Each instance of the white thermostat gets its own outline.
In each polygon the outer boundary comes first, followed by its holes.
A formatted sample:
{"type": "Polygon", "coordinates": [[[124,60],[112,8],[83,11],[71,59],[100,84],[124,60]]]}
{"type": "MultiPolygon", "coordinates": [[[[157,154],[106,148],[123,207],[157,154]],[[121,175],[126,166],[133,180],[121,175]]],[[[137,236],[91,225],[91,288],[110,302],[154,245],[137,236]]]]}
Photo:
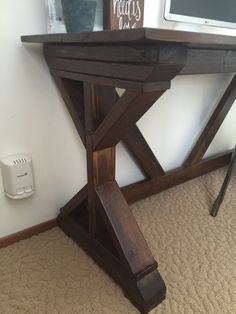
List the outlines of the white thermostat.
{"type": "Polygon", "coordinates": [[[0,161],[2,174],[3,183],[5,194],[9,197],[13,199],[22,199],[31,196],[35,191],[32,168],[32,163],[31,158],[25,155],[12,155],[4,158],[0,161]]]}

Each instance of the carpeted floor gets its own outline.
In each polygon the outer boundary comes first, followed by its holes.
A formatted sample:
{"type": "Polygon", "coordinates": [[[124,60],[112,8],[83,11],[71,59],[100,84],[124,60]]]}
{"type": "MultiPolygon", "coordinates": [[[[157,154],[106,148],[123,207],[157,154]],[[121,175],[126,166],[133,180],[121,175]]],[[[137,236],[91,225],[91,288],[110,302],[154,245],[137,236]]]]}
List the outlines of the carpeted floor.
{"type": "MultiPolygon", "coordinates": [[[[150,313],[155,314],[183,314],[202,313],[213,314],[236,313],[236,183],[236,175],[232,180],[218,217],[214,219],[208,215],[208,210],[218,192],[226,169],[221,169],[144,200],[132,206],[132,210],[143,233],[155,257],[159,263],[159,269],[168,287],[166,300],[150,313]]],[[[105,314],[128,314],[139,313],[124,296],[120,288],[70,239],[61,232],[58,227],[52,230],[0,250],[0,314],[36,313],[59,314],[84,314],[88,313],[105,314]]]]}

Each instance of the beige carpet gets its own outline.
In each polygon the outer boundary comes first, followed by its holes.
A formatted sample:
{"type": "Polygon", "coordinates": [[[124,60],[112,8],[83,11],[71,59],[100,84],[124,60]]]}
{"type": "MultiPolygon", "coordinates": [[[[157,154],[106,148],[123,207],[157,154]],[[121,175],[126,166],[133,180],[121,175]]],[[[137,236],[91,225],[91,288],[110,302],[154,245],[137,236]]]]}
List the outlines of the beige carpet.
{"type": "MultiPolygon", "coordinates": [[[[155,257],[159,263],[159,269],[168,287],[167,297],[165,301],[150,313],[163,314],[176,314],[207,313],[211,314],[236,313],[236,175],[232,180],[218,217],[214,219],[208,215],[208,209],[216,196],[226,169],[222,169],[196,179],[142,201],[132,206],[132,210],[146,238],[155,257]]],[[[0,314],[29,313],[68,314],[77,313],[84,314],[139,313],[124,296],[120,289],[74,242],[63,234],[60,229],[56,228],[50,231],[0,250],[0,314]]]]}

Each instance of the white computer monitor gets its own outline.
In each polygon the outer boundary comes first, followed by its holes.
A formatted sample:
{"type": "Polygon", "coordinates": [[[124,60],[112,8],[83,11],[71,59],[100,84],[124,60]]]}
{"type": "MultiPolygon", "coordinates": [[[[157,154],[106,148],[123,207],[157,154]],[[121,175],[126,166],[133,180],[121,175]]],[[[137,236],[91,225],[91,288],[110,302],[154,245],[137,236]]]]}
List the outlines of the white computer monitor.
{"type": "Polygon", "coordinates": [[[236,28],[236,0],[166,0],[165,7],[165,11],[164,16],[166,20],[181,22],[194,23],[207,25],[212,26],[224,27],[229,28],[236,28]]]}

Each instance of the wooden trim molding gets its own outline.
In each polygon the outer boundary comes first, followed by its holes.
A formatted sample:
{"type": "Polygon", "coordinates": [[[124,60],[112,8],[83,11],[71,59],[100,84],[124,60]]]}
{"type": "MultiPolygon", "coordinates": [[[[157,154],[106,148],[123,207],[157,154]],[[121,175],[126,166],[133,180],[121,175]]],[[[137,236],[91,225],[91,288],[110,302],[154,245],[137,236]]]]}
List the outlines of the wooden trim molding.
{"type": "Polygon", "coordinates": [[[50,220],[31,227],[20,231],[2,238],[0,238],[0,248],[6,247],[19,241],[22,240],[29,238],[33,236],[51,229],[57,226],[57,219],[55,218],[50,220]]]}

